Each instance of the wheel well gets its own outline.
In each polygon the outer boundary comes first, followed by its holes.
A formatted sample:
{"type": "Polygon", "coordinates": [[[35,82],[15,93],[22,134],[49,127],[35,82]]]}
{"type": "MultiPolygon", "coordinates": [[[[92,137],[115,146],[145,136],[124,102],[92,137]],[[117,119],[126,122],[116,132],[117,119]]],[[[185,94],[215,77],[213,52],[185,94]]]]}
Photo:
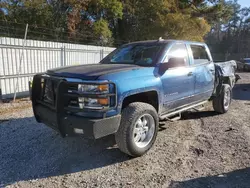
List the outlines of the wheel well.
{"type": "Polygon", "coordinates": [[[231,84],[233,84],[231,79],[229,77],[225,77],[225,79],[224,77],[222,81],[224,81],[221,83],[226,84],[227,84],[231,86],[233,85],[231,84]]]}
{"type": "Polygon", "coordinates": [[[122,109],[123,109],[131,103],[134,102],[142,102],[147,103],[153,106],[156,110],[158,113],[159,108],[159,104],[158,95],[156,91],[149,91],[147,92],[140,93],[132,95],[131,95],[127,97],[123,100],[122,109]]]}

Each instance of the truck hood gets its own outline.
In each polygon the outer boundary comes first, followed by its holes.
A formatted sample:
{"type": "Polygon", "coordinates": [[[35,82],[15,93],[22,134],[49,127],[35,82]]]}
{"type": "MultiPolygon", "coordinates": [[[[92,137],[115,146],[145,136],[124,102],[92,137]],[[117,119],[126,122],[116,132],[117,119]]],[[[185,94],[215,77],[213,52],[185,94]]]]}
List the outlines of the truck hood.
{"type": "Polygon", "coordinates": [[[47,74],[54,76],[65,77],[76,78],[88,80],[94,80],[101,76],[118,72],[126,71],[143,68],[145,68],[137,65],[125,64],[89,64],[85,65],[73,66],[64,67],[53,69],[47,71],[47,74]]]}

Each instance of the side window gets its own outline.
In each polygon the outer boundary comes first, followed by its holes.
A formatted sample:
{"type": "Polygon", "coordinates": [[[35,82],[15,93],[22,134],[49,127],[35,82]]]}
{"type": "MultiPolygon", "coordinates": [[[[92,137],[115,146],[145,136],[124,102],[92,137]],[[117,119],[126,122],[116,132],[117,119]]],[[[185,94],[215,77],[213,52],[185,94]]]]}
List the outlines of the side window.
{"type": "Polygon", "coordinates": [[[206,63],[210,61],[210,59],[208,55],[205,47],[203,46],[195,45],[191,45],[191,49],[193,54],[194,62],[194,64],[199,64],[206,63]]]}
{"type": "Polygon", "coordinates": [[[184,58],[186,65],[189,65],[189,61],[188,52],[185,44],[174,44],[171,48],[166,57],[164,61],[164,62],[168,62],[170,58],[184,58]]]}

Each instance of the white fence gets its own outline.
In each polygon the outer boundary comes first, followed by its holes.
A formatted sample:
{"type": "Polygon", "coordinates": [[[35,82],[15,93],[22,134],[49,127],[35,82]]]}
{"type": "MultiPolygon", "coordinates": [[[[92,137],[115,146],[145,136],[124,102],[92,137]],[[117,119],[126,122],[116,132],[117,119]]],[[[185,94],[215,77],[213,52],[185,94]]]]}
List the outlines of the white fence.
{"type": "MultiPolygon", "coordinates": [[[[83,45],[65,43],[51,42],[31,40],[27,40],[25,46],[23,53],[23,57],[20,75],[19,76],[19,82],[17,90],[17,96],[27,95],[29,90],[28,83],[32,78],[34,74],[44,72],[49,69],[63,66],[85,64],[97,63],[109,53],[114,50],[114,48],[97,46],[83,45]]],[[[20,60],[22,52],[22,48],[23,40],[21,39],[0,37],[0,99],[9,98],[13,96],[15,88],[20,60]]]]}

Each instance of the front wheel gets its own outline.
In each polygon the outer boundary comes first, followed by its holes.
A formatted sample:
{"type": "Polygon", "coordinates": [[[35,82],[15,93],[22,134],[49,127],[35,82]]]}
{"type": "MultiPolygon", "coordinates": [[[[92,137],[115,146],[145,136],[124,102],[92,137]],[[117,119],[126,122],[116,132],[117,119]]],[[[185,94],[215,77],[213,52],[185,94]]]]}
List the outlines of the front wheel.
{"type": "Polygon", "coordinates": [[[232,91],[230,85],[226,84],[223,84],[222,86],[222,90],[220,94],[213,99],[213,107],[216,112],[221,113],[226,113],[229,109],[231,103],[232,95],[232,91]]]}
{"type": "Polygon", "coordinates": [[[122,112],[121,123],[118,131],[115,135],[116,142],[119,148],[122,152],[126,153],[131,156],[136,157],[140,156],[144,154],[151,148],[155,141],[157,136],[159,120],[158,119],[158,115],[154,107],[149,104],[140,102],[136,102],[130,104],[124,108],[122,112]]]}

